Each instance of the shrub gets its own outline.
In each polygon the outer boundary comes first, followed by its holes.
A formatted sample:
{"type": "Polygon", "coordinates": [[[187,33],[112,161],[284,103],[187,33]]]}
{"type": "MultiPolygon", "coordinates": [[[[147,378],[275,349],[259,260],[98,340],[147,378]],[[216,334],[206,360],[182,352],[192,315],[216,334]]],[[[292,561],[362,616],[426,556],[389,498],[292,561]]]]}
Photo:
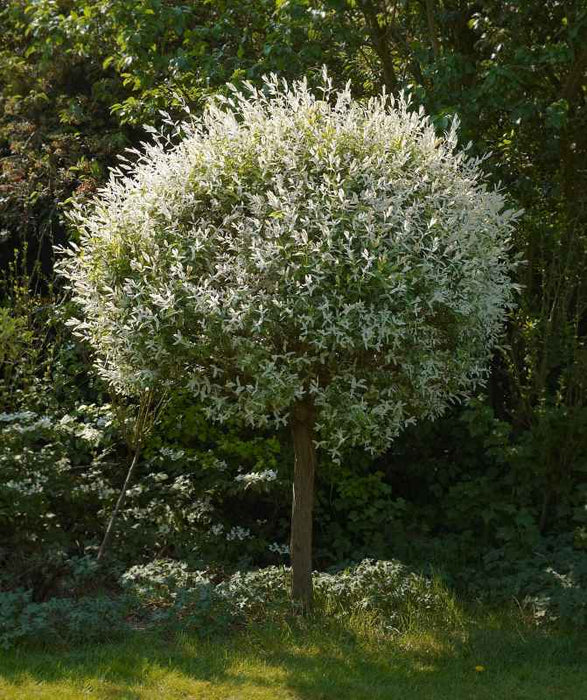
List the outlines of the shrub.
{"type": "Polygon", "coordinates": [[[538,621],[560,621],[566,624],[585,626],[587,622],[587,551],[575,548],[572,536],[567,534],[545,538],[534,547],[532,552],[514,559],[510,556],[506,548],[493,549],[485,554],[482,569],[462,571],[463,587],[469,594],[474,594],[483,600],[500,603],[514,599],[527,608],[538,621]]]}
{"type": "Polygon", "coordinates": [[[68,558],[75,555],[80,556],[91,550],[102,527],[102,510],[110,504],[116,492],[110,480],[112,449],[114,437],[113,418],[110,406],[81,405],[66,415],[40,414],[28,410],[0,414],[0,440],[2,444],[0,455],[0,587],[22,586],[34,589],[36,599],[42,599],[59,588],[61,579],[68,574],[68,558]]]}
{"type": "MultiPolygon", "coordinates": [[[[166,421],[147,445],[139,468],[140,480],[129,489],[115,534],[113,562],[126,566],[152,557],[154,550],[195,562],[227,568],[281,560],[282,556],[271,550],[279,529],[270,516],[275,512],[275,496],[266,494],[270,488],[281,488],[277,476],[279,444],[275,438],[251,438],[236,431],[208,429],[201,413],[193,409],[186,414],[183,425],[176,415],[167,418],[174,424],[175,433],[165,434],[166,421]],[[198,419],[205,433],[191,433],[198,419]],[[184,428],[191,438],[182,438],[184,428]],[[256,509],[249,507],[256,500],[256,509]]],[[[120,490],[125,454],[117,418],[111,406],[79,404],[68,413],[21,411],[0,415],[0,588],[32,588],[36,601],[78,587],[72,579],[76,558],[94,554],[104,533],[105,524],[120,490]]]]}
{"type": "MultiPolygon", "coordinates": [[[[291,568],[273,566],[246,572],[238,572],[216,583],[210,572],[190,571],[185,564],[167,560],[159,560],[144,566],[133,567],[123,575],[122,582],[126,591],[157,612],[151,619],[192,628],[206,635],[227,625],[282,619],[293,610],[288,590],[291,577],[291,568]]],[[[316,613],[346,617],[366,613],[370,620],[385,630],[404,630],[416,621],[426,619],[428,625],[439,624],[445,627],[459,624],[459,614],[453,597],[438,579],[428,578],[411,570],[399,562],[366,560],[359,564],[335,573],[315,573],[316,613]]]]}
{"type": "Polygon", "coordinates": [[[124,598],[94,597],[83,597],[78,599],[58,598],[38,603],[32,601],[31,592],[21,589],[16,591],[0,593],[0,646],[7,648],[19,642],[54,643],[80,643],[108,639],[130,629],[126,619],[129,612],[128,602],[124,598]]]}

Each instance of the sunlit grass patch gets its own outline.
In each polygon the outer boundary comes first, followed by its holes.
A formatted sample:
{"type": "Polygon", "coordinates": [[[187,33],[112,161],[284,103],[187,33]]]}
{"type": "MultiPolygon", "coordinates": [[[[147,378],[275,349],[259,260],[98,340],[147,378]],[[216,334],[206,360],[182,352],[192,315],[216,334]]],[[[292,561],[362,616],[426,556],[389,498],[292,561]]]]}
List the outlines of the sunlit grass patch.
{"type": "Polygon", "coordinates": [[[515,608],[498,611],[461,605],[453,597],[446,614],[413,610],[400,627],[385,626],[375,610],[336,612],[334,606],[319,608],[311,618],[299,618],[287,612],[264,621],[259,619],[208,638],[191,632],[150,631],[130,633],[117,642],[77,646],[22,647],[5,652],[0,659],[0,699],[54,699],[65,700],[89,697],[126,700],[192,698],[207,700],[398,700],[493,700],[500,698],[523,700],[579,699],[587,696],[587,643],[580,631],[566,631],[535,627],[515,608]]]}

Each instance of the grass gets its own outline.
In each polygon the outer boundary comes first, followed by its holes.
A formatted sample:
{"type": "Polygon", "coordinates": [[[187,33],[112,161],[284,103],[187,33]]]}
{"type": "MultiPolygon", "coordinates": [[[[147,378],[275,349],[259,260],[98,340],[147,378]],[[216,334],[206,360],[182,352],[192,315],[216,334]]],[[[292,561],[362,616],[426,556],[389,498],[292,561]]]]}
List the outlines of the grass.
{"type": "Polygon", "coordinates": [[[136,633],[118,642],[72,648],[22,648],[4,652],[0,658],[0,699],[21,700],[98,698],[128,700],[148,699],[261,700],[428,700],[497,700],[587,699],[587,641],[581,632],[540,631],[526,624],[518,615],[464,615],[461,630],[443,631],[418,624],[402,634],[380,634],[361,617],[339,621],[322,616],[309,620],[292,620],[252,627],[211,642],[184,635],[168,637],[136,633]]]}

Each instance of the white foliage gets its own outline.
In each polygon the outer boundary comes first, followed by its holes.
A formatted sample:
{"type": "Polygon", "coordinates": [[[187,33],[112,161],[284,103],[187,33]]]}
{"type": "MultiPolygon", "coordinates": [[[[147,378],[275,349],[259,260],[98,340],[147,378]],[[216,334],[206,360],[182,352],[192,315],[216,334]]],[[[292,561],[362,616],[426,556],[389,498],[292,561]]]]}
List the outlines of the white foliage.
{"type": "Polygon", "coordinates": [[[317,439],[336,459],[348,445],[363,445],[375,452],[384,449],[403,427],[419,418],[439,416],[448,403],[466,395],[486,378],[488,360],[513,297],[509,240],[516,214],[505,209],[503,196],[484,185],[478,161],[457,150],[456,125],[440,140],[423,112],[411,112],[406,102],[382,95],[362,104],[351,99],[350,87],[334,93],[326,76],[321,95],[312,94],[304,80],[291,86],[270,75],[261,90],[252,86],[210,103],[201,119],[176,126],[184,138],[175,145],[158,133],[133,164],[121,166],[89,206],[78,207],[69,215],[81,239],[61,261],[60,269],[68,279],[81,313],[75,330],[93,346],[100,374],[118,390],[130,394],[149,386],[188,387],[215,420],[238,417],[253,426],[284,425],[294,402],[310,398],[318,409],[317,439]]]}

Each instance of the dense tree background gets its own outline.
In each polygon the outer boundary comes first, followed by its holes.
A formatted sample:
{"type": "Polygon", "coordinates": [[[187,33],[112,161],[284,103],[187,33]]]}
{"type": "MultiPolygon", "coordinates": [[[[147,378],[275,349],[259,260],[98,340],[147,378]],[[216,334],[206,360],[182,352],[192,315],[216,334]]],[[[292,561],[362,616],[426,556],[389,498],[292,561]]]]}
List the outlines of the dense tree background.
{"type": "MultiPolygon", "coordinates": [[[[575,564],[587,547],[587,4],[582,0],[477,0],[185,0],[5,0],[0,5],[0,259],[3,276],[0,303],[0,411],[61,415],[87,405],[111,400],[91,376],[87,351],[75,344],[62,322],[68,305],[53,278],[53,245],[69,240],[62,213],[72,202],[92,195],[122,151],[148,138],[140,125],[160,123],[162,109],[179,116],[184,102],[196,113],[208,95],[273,70],[291,80],[306,74],[314,82],[324,64],[340,85],[351,79],[356,97],[403,90],[430,115],[440,133],[458,115],[461,139],[474,153],[489,154],[483,165],[491,179],[502,184],[514,207],[525,209],[515,239],[522,291],[485,393],[436,424],[423,424],[407,432],[389,453],[374,461],[358,451],[338,466],[325,464],[320,473],[316,530],[319,566],[329,566],[365,555],[396,556],[442,563],[454,579],[492,581],[522,575],[520,565],[546,551],[566,551],[575,564]]],[[[198,409],[177,395],[150,439],[140,477],[146,491],[133,495],[114,549],[123,562],[164,554],[232,564],[274,562],[287,538],[289,447],[284,435],[254,435],[207,425],[198,409]],[[237,489],[239,469],[280,473],[272,488],[237,489]],[[214,518],[184,516],[195,495],[214,510],[214,518]],[[179,498],[155,473],[192,479],[179,498]],[[211,539],[212,521],[233,534],[232,538],[211,539]],[[241,541],[239,527],[253,533],[241,541]]],[[[14,507],[14,493],[5,488],[0,497],[1,552],[7,573],[0,585],[31,585],[39,598],[52,594],[68,557],[81,556],[97,545],[108,506],[124,477],[124,430],[115,430],[100,474],[110,490],[74,503],[67,487],[97,460],[95,446],[86,453],[63,440],[59,448],[72,466],[46,500],[14,507]],[[19,557],[38,562],[23,575],[19,557]],[[21,525],[28,517],[33,535],[24,536],[21,525]]],[[[9,476],[26,446],[6,433],[3,468],[9,476]]],[[[56,439],[36,431],[34,449],[46,449],[56,439]]]]}

